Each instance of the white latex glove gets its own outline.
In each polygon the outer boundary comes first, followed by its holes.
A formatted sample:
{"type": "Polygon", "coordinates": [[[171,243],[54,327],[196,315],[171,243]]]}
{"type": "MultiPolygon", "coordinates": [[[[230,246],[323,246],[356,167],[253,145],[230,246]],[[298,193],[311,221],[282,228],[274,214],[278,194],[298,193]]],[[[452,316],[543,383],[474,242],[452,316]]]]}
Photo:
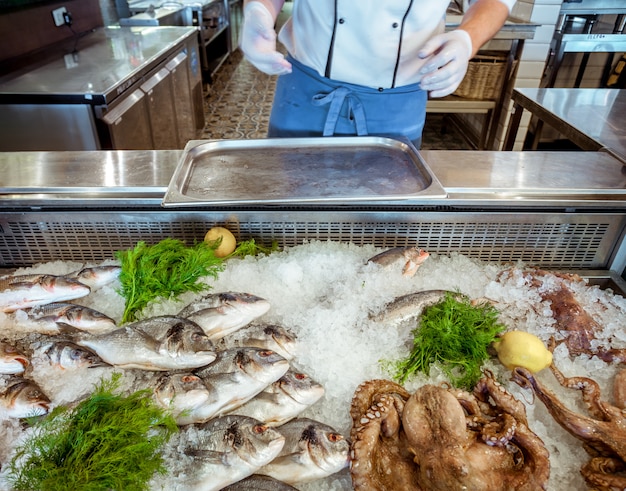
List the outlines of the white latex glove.
{"type": "Polygon", "coordinates": [[[290,64],[281,53],[276,50],[276,33],[274,29],[275,20],[270,12],[261,2],[251,1],[244,8],[244,19],[242,28],[240,46],[246,58],[259,70],[270,75],[279,75],[290,73],[292,68],[290,64]]]}
{"type": "Polygon", "coordinates": [[[443,97],[454,92],[460,84],[466,73],[473,50],[471,38],[466,31],[458,29],[453,31],[437,35],[430,39],[418,53],[419,57],[427,60],[419,73],[423,75],[420,84],[422,90],[428,91],[431,97],[443,97]]]}

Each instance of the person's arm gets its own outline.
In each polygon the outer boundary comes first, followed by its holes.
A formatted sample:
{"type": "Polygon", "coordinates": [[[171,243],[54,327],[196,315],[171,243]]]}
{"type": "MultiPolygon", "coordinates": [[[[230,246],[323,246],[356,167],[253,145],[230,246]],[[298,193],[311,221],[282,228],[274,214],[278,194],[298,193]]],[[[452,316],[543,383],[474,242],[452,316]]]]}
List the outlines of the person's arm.
{"type": "Polygon", "coordinates": [[[456,30],[435,36],[428,41],[420,51],[419,56],[427,60],[420,71],[423,76],[420,83],[422,89],[428,91],[431,97],[443,97],[454,92],[461,82],[466,73],[469,61],[487,41],[491,39],[503,26],[509,14],[509,6],[501,0],[475,0],[465,14],[460,25],[456,30]]]}
{"type": "Polygon", "coordinates": [[[276,19],[282,8],[285,0],[245,0],[243,9],[244,17],[241,35],[240,46],[245,58],[257,68],[265,73],[272,75],[278,75],[290,73],[292,68],[290,63],[285,59],[284,55],[278,52],[276,48],[276,38],[275,25],[276,19]]]}

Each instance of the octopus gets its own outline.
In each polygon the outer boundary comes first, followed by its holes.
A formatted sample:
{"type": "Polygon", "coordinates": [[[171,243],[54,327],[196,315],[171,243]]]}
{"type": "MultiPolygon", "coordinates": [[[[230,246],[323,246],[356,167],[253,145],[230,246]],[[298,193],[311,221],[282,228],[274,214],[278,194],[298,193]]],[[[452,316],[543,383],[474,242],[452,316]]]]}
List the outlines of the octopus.
{"type": "Polygon", "coordinates": [[[602,330],[602,326],[580,305],[574,294],[566,284],[570,283],[585,282],[580,276],[573,274],[550,272],[539,270],[524,271],[524,276],[532,286],[537,288],[542,299],[549,302],[551,311],[556,323],[556,329],[565,336],[561,342],[565,343],[571,356],[575,357],[584,354],[591,356],[595,355],[607,363],[616,362],[626,362],[626,349],[620,348],[612,348],[592,347],[597,333],[602,330]],[[549,275],[559,279],[558,286],[552,289],[545,288],[543,278],[549,275]]]}
{"type": "Polygon", "coordinates": [[[351,408],[353,424],[351,433],[352,447],[351,475],[355,490],[472,490],[505,490],[534,491],[546,488],[550,473],[549,454],[542,441],[529,429],[524,406],[498,384],[488,371],[471,393],[441,385],[425,385],[412,394],[396,383],[385,380],[367,380],[356,389],[351,408]]]}
{"type": "Polygon", "coordinates": [[[594,380],[584,377],[565,377],[554,364],[549,367],[562,387],[581,391],[584,404],[589,414],[585,415],[579,414],[565,406],[552,392],[543,387],[530,371],[524,368],[518,367],[513,370],[513,380],[520,386],[531,390],[540,399],[554,419],[568,432],[583,442],[583,447],[591,458],[580,470],[585,481],[592,489],[600,491],[626,490],[626,475],[617,474],[626,470],[626,369],[619,370],[614,381],[614,392],[615,406],[602,400],[600,388],[594,380]]]}

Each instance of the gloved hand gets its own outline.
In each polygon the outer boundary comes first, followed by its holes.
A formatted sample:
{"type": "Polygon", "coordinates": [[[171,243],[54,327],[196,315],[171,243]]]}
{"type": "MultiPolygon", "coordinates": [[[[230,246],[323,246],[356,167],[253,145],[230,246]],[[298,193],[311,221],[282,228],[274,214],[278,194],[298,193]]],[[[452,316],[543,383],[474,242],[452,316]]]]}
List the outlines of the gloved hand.
{"type": "Polygon", "coordinates": [[[292,68],[290,64],[281,53],[276,50],[276,33],[274,29],[275,19],[268,9],[261,3],[257,1],[250,1],[244,8],[244,19],[241,36],[240,46],[246,58],[259,70],[270,75],[279,75],[290,73],[292,68]]]}
{"type": "Polygon", "coordinates": [[[418,53],[419,57],[427,60],[419,73],[423,75],[420,84],[422,89],[429,92],[431,97],[443,97],[454,92],[464,78],[473,50],[471,38],[467,32],[461,29],[437,35],[430,39],[418,53]]]}

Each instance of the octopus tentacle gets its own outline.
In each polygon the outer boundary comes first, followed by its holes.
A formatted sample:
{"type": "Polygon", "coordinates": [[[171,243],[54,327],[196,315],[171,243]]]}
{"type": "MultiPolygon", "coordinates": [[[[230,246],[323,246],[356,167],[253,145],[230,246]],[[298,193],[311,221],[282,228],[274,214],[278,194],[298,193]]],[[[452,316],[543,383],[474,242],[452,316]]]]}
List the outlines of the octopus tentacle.
{"type": "Polygon", "coordinates": [[[622,460],[615,458],[602,458],[598,457],[592,459],[582,467],[581,474],[589,486],[598,491],[612,491],[616,489],[626,489],[626,477],[614,474],[626,470],[626,466],[622,460]]]}

